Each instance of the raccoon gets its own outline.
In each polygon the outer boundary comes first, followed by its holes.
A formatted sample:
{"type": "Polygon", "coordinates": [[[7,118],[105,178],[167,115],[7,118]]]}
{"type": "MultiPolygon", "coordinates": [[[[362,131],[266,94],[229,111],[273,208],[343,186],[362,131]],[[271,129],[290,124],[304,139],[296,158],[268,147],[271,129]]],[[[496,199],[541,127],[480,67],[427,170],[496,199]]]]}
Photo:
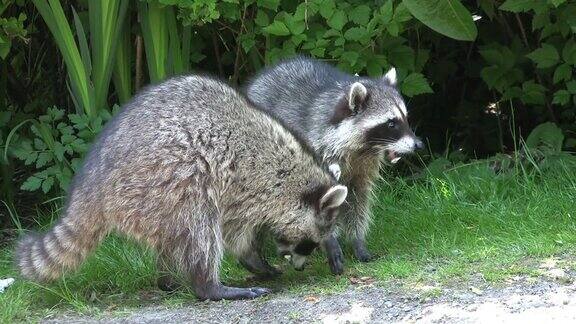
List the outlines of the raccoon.
{"type": "MultiPolygon", "coordinates": [[[[254,298],[271,292],[263,287],[237,288],[223,285],[219,279],[219,266],[225,248],[240,259],[249,271],[275,275],[277,271],[257,253],[257,235],[262,229],[270,232],[278,243],[282,254],[290,254],[296,267],[302,267],[302,254],[308,254],[333,231],[339,207],[347,196],[347,187],[338,184],[328,168],[321,166],[310,149],[270,116],[254,107],[238,92],[225,84],[209,77],[192,75],[173,78],[143,91],[124,107],[106,126],[86,157],[83,167],[76,175],[69,193],[63,215],[47,233],[25,236],[17,246],[17,266],[23,277],[43,282],[57,279],[67,271],[77,268],[106,235],[112,232],[120,233],[144,243],[157,252],[159,271],[173,270],[186,276],[198,298],[212,300],[254,298]]],[[[168,289],[171,277],[161,276],[158,282],[168,289]]]]}
{"type": "MultiPolygon", "coordinates": [[[[368,262],[372,256],[366,247],[365,240],[371,217],[370,211],[373,183],[378,176],[381,161],[386,158],[393,163],[397,163],[401,156],[423,147],[423,143],[415,135],[409,125],[407,117],[408,113],[403,99],[396,87],[397,80],[395,68],[390,69],[382,78],[371,78],[349,75],[327,64],[307,57],[299,56],[282,62],[262,72],[251,81],[245,89],[249,99],[281,120],[292,128],[296,134],[306,139],[323,160],[329,163],[338,163],[342,168],[342,183],[348,186],[350,193],[347,205],[340,218],[340,224],[351,240],[355,256],[361,261],[368,262]]],[[[343,271],[341,247],[333,235],[323,244],[333,273],[339,274],[343,271]]]]}

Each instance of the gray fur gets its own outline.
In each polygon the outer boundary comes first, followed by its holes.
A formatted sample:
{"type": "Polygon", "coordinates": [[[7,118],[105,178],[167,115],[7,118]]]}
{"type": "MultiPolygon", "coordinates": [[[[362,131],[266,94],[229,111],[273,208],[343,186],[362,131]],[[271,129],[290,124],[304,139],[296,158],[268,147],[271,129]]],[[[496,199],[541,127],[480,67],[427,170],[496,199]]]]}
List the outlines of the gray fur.
{"type": "MultiPolygon", "coordinates": [[[[256,235],[264,229],[292,245],[309,240],[320,242],[332,232],[338,206],[346,195],[346,188],[338,185],[328,169],[320,166],[310,151],[279,123],[247,102],[240,94],[222,82],[199,76],[184,76],[171,79],[141,92],[108,123],[88,154],[82,169],[75,177],[62,217],[46,234],[25,236],[17,246],[17,264],[23,277],[39,281],[49,281],[59,278],[65,271],[75,269],[109,232],[116,231],[147,244],[158,251],[159,270],[173,269],[186,276],[201,299],[227,299],[252,298],[268,293],[266,288],[235,288],[222,285],[219,279],[220,262],[225,248],[246,263],[269,272],[275,271],[255,252],[256,235]]],[[[170,278],[162,277],[165,284],[170,278]]]]}
{"type": "MultiPolygon", "coordinates": [[[[393,68],[382,78],[372,78],[353,76],[342,72],[327,64],[305,57],[297,57],[283,62],[260,73],[249,85],[246,90],[248,96],[251,101],[270,112],[289,126],[300,136],[307,140],[326,163],[338,163],[341,167],[341,181],[351,189],[346,211],[341,218],[342,227],[352,241],[356,256],[362,261],[368,261],[371,257],[364,244],[371,217],[370,210],[373,184],[379,173],[380,161],[387,156],[395,163],[402,154],[410,153],[423,144],[415,136],[408,125],[406,108],[402,97],[396,87],[396,72],[393,68]],[[397,121],[396,126],[387,128],[391,120],[397,121]]],[[[330,265],[339,263],[339,248],[334,250],[335,243],[333,239],[325,244],[325,249],[334,251],[330,265]]],[[[342,270],[341,266],[334,266],[332,271],[339,274],[342,270]]]]}

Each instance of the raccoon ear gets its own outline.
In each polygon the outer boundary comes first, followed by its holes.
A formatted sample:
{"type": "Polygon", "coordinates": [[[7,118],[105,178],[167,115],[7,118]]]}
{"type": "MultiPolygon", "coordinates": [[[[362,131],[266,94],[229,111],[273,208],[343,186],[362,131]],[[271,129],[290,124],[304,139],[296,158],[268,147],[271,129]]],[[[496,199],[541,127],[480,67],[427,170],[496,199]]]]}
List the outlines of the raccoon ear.
{"type": "Polygon", "coordinates": [[[397,83],[397,75],[396,70],[393,66],[384,76],[383,79],[388,83],[393,86],[395,86],[397,83]]]}
{"type": "Polygon", "coordinates": [[[336,163],[332,164],[328,167],[329,171],[333,174],[337,181],[338,179],[339,181],[341,174],[341,170],[340,166],[336,163]]]}
{"type": "Polygon", "coordinates": [[[326,193],[322,197],[320,200],[320,210],[328,208],[337,208],[345,201],[348,191],[347,187],[342,185],[335,185],[328,189],[326,193]]]}
{"type": "Polygon", "coordinates": [[[357,112],[360,107],[365,100],[367,96],[367,92],[368,93],[366,88],[363,84],[359,82],[356,82],[351,85],[348,97],[348,105],[350,110],[354,112],[357,112]]]}

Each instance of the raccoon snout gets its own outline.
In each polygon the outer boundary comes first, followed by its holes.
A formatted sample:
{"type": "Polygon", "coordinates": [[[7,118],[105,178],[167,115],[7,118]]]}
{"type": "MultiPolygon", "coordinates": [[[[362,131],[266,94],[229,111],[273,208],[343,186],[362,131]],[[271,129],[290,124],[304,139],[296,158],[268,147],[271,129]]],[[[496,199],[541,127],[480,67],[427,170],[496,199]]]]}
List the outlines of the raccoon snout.
{"type": "Polygon", "coordinates": [[[295,270],[300,271],[304,270],[305,265],[306,261],[306,257],[301,255],[296,254],[292,254],[291,258],[291,262],[295,270]]]}
{"type": "Polygon", "coordinates": [[[425,148],[424,145],[423,141],[418,138],[415,138],[414,143],[415,150],[421,150],[425,148]]]}

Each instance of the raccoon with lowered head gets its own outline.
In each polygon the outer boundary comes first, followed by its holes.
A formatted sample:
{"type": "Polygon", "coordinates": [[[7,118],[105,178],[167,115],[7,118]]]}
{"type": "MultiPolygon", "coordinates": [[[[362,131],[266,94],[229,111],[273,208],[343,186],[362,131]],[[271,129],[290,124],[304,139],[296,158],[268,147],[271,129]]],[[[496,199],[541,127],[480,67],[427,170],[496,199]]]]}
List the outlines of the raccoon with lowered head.
{"type": "MultiPolygon", "coordinates": [[[[122,111],[110,121],[92,147],[81,170],[75,177],[62,217],[47,233],[26,236],[19,243],[17,249],[17,266],[24,277],[38,281],[50,281],[77,267],[108,233],[117,232],[147,244],[157,252],[159,269],[174,270],[186,276],[199,298],[212,300],[253,298],[270,292],[264,288],[237,288],[223,285],[219,279],[219,265],[225,248],[238,258],[249,270],[262,274],[275,274],[276,270],[257,254],[257,233],[265,229],[276,238],[282,253],[291,255],[296,267],[302,267],[303,254],[308,254],[332,232],[338,208],[346,198],[348,188],[338,184],[328,168],[321,167],[311,151],[274,119],[249,103],[244,97],[224,83],[206,77],[185,76],[171,79],[144,91],[123,107],[122,111]]],[[[169,286],[171,277],[162,277],[161,283],[169,286]]]]}
{"type": "MultiPolygon", "coordinates": [[[[378,176],[381,159],[387,158],[391,163],[396,163],[403,154],[410,153],[423,146],[422,142],[415,136],[408,123],[406,106],[396,86],[396,72],[393,68],[381,78],[371,78],[349,75],[325,63],[305,57],[298,57],[281,62],[258,75],[248,86],[246,90],[249,99],[281,120],[309,142],[318,154],[328,163],[338,163],[342,168],[342,183],[348,186],[351,193],[348,198],[348,203],[340,218],[341,226],[351,240],[355,256],[364,263],[372,258],[365,244],[365,239],[371,219],[370,208],[373,183],[378,176]]],[[[341,247],[333,236],[323,243],[332,272],[338,274],[343,271],[341,247]]]]}

